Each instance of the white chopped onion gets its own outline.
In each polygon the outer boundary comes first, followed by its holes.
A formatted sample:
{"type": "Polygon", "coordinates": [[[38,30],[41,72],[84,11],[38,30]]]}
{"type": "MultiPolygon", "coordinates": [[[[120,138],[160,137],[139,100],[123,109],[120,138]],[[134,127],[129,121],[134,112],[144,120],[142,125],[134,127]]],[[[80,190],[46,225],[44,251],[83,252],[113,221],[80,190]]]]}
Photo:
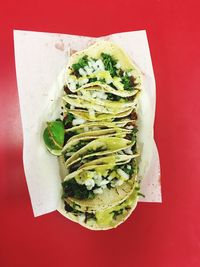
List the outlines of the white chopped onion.
{"type": "Polygon", "coordinates": [[[128,126],[126,126],[126,129],[130,130],[134,128],[134,126],[132,125],[128,126]]]}
{"type": "Polygon", "coordinates": [[[95,183],[93,179],[87,179],[85,182],[85,184],[88,190],[90,190],[94,187],[95,183]]]}
{"type": "Polygon", "coordinates": [[[121,186],[123,184],[123,180],[119,179],[119,180],[115,182],[115,186],[121,186]]]}
{"type": "Polygon", "coordinates": [[[127,74],[129,78],[130,77],[132,76],[132,72],[128,72],[127,74]]]}
{"type": "Polygon", "coordinates": [[[86,76],[87,75],[86,71],[82,68],[79,69],[79,74],[82,76],[86,76]]]}
{"type": "Polygon", "coordinates": [[[95,118],[95,111],[93,109],[89,109],[89,117],[92,118],[90,119],[95,118]]]}
{"type": "Polygon", "coordinates": [[[117,169],[117,173],[123,178],[126,180],[130,179],[129,178],[129,175],[121,169],[117,169]]]}
{"type": "Polygon", "coordinates": [[[115,179],[111,176],[113,175],[110,175],[106,178],[110,181],[113,179],[115,179]]]}
{"type": "Polygon", "coordinates": [[[107,94],[105,92],[101,91],[96,91],[96,96],[101,99],[107,99],[107,94]]]}
{"type": "Polygon", "coordinates": [[[127,169],[131,170],[131,168],[132,170],[131,165],[127,165],[127,169]]]}
{"type": "Polygon", "coordinates": [[[96,62],[92,60],[91,59],[89,63],[91,63],[91,67],[95,70],[97,70],[96,62]]]}
{"type": "Polygon", "coordinates": [[[103,189],[102,188],[98,188],[92,191],[96,194],[102,194],[103,193],[103,189]]]}
{"type": "Polygon", "coordinates": [[[103,179],[99,185],[101,186],[106,185],[110,182],[109,181],[105,179],[103,179]]]}
{"type": "Polygon", "coordinates": [[[122,151],[118,151],[118,154],[122,155],[126,154],[122,151]]]}
{"type": "Polygon", "coordinates": [[[124,152],[129,155],[132,155],[133,153],[132,149],[130,147],[125,149],[124,148],[124,152]]]}
{"type": "Polygon", "coordinates": [[[67,79],[67,83],[70,84],[75,82],[76,84],[76,79],[73,78],[69,76],[67,79]]]}
{"type": "Polygon", "coordinates": [[[68,156],[71,156],[75,153],[73,152],[69,152],[64,155],[68,156]]]}
{"type": "Polygon", "coordinates": [[[79,222],[82,223],[85,221],[85,213],[84,215],[83,213],[79,215],[78,218],[79,222]]]}
{"type": "Polygon", "coordinates": [[[89,131],[89,127],[84,127],[84,132],[88,132],[89,131]]]}
{"type": "Polygon", "coordinates": [[[104,70],[104,65],[102,60],[100,59],[97,60],[95,66],[96,64],[96,69],[100,70],[104,70]]]}
{"type": "Polygon", "coordinates": [[[89,68],[93,71],[93,64],[90,60],[88,63],[89,68]]]}
{"type": "Polygon", "coordinates": [[[84,84],[88,83],[89,79],[85,77],[86,78],[80,78],[78,82],[80,86],[84,85],[84,84]]]}
{"type": "Polygon", "coordinates": [[[115,65],[118,70],[121,66],[121,65],[119,62],[115,65]]]}
{"type": "Polygon", "coordinates": [[[71,82],[68,82],[68,85],[71,91],[75,91],[76,89],[76,82],[72,80],[71,82]]]}
{"type": "Polygon", "coordinates": [[[95,173],[93,178],[94,180],[96,185],[100,186],[102,180],[102,176],[100,174],[96,173],[96,175],[95,173]]]}
{"type": "Polygon", "coordinates": [[[102,189],[106,189],[107,187],[107,185],[102,185],[101,187],[102,189]]]}
{"type": "Polygon", "coordinates": [[[92,91],[94,92],[91,92],[91,96],[94,98],[96,98],[97,94],[96,96],[96,91],[92,91]]]}
{"type": "Polygon", "coordinates": [[[78,125],[85,123],[85,120],[81,118],[77,118],[73,120],[72,123],[73,126],[78,125]]]}
{"type": "Polygon", "coordinates": [[[106,81],[107,84],[109,84],[113,82],[113,80],[109,78],[107,78],[106,81]]]}
{"type": "Polygon", "coordinates": [[[93,71],[93,69],[91,67],[87,66],[85,66],[84,69],[86,71],[87,75],[91,75],[93,71]]]}

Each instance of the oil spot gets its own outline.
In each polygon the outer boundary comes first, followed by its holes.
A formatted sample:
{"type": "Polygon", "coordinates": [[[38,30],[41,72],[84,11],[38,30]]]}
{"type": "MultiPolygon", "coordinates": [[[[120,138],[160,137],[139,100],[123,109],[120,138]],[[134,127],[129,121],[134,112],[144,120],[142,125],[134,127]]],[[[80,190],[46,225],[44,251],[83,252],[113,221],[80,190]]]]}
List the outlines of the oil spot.
{"type": "Polygon", "coordinates": [[[89,39],[87,45],[88,46],[90,46],[96,43],[96,41],[93,37],[93,39],[89,39]]]}
{"type": "Polygon", "coordinates": [[[64,51],[65,47],[65,46],[62,40],[61,41],[55,44],[55,48],[61,51],[64,51]]]}
{"type": "Polygon", "coordinates": [[[77,50],[70,48],[70,56],[77,52],[77,50]]]}
{"type": "Polygon", "coordinates": [[[110,35],[106,35],[108,36],[104,36],[103,39],[103,40],[108,41],[110,41],[110,35]]]}
{"type": "Polygon", "coordinates": [[[161,185],[161,175],[159,175],[158,180],[159,185],[161,185]]]}

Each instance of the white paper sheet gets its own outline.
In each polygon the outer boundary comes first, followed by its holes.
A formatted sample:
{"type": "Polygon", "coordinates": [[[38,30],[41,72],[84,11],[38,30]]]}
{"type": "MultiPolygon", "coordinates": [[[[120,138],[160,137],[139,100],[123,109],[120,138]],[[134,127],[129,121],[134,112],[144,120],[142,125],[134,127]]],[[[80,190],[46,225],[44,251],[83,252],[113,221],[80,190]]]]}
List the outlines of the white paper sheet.
{"type": "MultiPolygon", "coordinates": [[[[58,163],[56,158],[47,152],[43,144],[42,135],[42,131],[45,121],[55,118],[58,114],[59,94],[62,89],[62,72],[66,64],[71,51],[76,50],[81,50],[95,42],[98,38],[85,37],[72,35],[14,30],[14,43],[17,79],[23,130],[23,138],[24,142],[23,149],[23,157],[25,173],[32,204],[34,215],[38,216],[56,210],[60,197],[61,190],[58,163]],[[55,112],[51,114],[53,104],[55,112]]],[[[144,116],[147,117],[150,109],[151,113],[149,123],[152,130],[148,133],[151,139],[153,135],[153,125],[155,109],[155,83],[148,43],[145,31],[136,31],[116,34],[100,37],[100,39],[108,39],[117,43],[128,53],[145,75],[145,84],[146,102],[145,107],[142,111],[144,116]]],[[[152,141],[152,158],[146,169],[141,185],[141,191],[146,196],[139,201],[156,202],[161,202],[160,171],[158,152],[155,143],[152,141]]]]}

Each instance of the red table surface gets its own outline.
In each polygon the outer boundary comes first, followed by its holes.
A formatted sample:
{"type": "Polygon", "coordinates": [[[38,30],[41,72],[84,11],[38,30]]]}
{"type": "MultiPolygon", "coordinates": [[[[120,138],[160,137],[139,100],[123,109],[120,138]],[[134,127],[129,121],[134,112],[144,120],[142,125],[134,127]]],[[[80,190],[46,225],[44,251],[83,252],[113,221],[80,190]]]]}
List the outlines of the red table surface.
{"type": "Polygon", "coordinates": [[[114,2],[106,0],[96,1],[36,1],[3,1],[0,6],[0,160],[0,206],[1,210],[0,229],[0,267],[50,266],[117,267],[141,266],[164,267],[200,267],[200,122],[200,38],[199,29],[200,19],[198,1],[171,1],[147,1],[115,0],[114,2]],[[93,36],[98,36],[116,32],[146,29],[150,45],[157,86],[157,105],[155,125],[155,137],[159,150],[161,163],[163,204],[150,203],[139,203],[137,208],[129,220],[118,228],[113,230],[97,232],[89,231],[66,219],[56,212],[36,218],[33,215],[22,164],[22,131],[16,80],[13,46],[13,29],[18,29],[66,33],[93,36]]]}

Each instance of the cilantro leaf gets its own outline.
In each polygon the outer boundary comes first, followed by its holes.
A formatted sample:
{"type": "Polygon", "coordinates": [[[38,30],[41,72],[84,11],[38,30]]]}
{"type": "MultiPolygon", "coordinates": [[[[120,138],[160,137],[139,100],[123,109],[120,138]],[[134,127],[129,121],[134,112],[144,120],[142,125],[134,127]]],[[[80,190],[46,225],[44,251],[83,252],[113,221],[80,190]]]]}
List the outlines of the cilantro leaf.
{"type": "Polygon", "coordinates": [[[117,74],[117,69],[115,65],[116,65],[117,61],[117,60],[113,58],[113,57],[108,54],[104,53],[101,53],[102,60],[104,64],[105,69],[109,71],[112,77],[116,76],[117,74]]]}
{"type": "Polygon", "coordinates": [[[121,82],[123,83],[124,87],[124,89],[129,91],[132,90],[133,90],[133,86],[132,82],[131,77],[130,78],[126,72],[124,76],[121,76],[121,82]]]}
{"type": "Polygon", "coordinates": [[[76,72],[81,68],[83,68],[88,65],[88,56],[87,55],[83,56],[82,58],[80,58],[78,62],[73,64],[72,67],[75,72],[76,72]]]}

